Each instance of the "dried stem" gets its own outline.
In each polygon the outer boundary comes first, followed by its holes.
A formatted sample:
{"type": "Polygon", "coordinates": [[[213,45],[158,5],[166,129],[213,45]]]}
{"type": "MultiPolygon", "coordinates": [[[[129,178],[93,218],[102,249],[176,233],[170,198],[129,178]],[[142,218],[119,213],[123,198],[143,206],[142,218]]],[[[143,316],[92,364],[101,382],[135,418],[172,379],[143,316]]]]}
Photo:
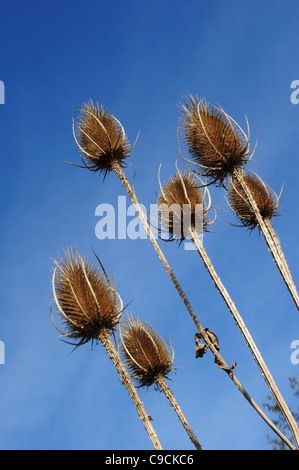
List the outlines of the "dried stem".
{"type": "MultiPolygon", "coordinates": [[[[254,199],[250,191],[247,186],[242,174],[239,170],[235,170],[234,176],[243,190],[255,214],[261,231],[278,268],[297,306],[298,306],[297,302],[298,296],[295,286],[291,284],[289,279],[288,270],[280,256],[276,245],[278,239],[275,236],[276,243],[272,237],[267,225],[261,215],[254,199]]],[[[297,424],[292,414],[279,393],[276,390],[274,397],[282,412],[290,428],[294,438],[297,448],[299,448],[299,432],[297,424]]]]}
{"type": "MultiPolygon", "coordinates": [[[[243,320],[235,305],[217,273],[198,235],[194,230],[190,230],[190,235],[194,244],[196,247],[198,252],[216,287],[221,295],[233,317],[247,344],[269,388],[278,405],[283,413],[292,431],[294,430],[292,421],[295,421],[276,384],[272,376],[269,371],[265,362],[243,320]]],[[[296,432],[294,436],[295,439],[296,432]]]]}
{"type": "Polygon", "coordinates": [[[153,234],[138,201],[136,196],[120,166],[115,162],[113,169],[127,192],[138,214],[146,232],[158,256],[184,303],[202,338],[215,357],[218,363],[227,374],[243,395],[250,404],[279,437],[292,449],[294,449],[293,445],[281,432],[254,401],[233,373],[230,367],[226,363],[218,351],[201,325],[191,306],[191,305],[168,263],[153,234]]]}
{"type": "Polygon", "coordinates": [[[298,309],[299,309],[299,296],[283,253],[279,239],[268,217],[262,216],[249,185],[246,183],[246,179],[241,170],[235,170],[232,176],[235,178],[246,197],[247,203],[254,214],[258,226],[263,235],[267,245],[271,253],[279,271],[298,309]]]}
{"type": "Polygon", "coordinates": [[[202,446],[201,446],[193,432],[188,422],[183,413],[174,396],[173,393],[167,384],[165,379],[164,379],[162,375],[159,375],[156,380],[156,382],[162,390],[166,396],[181,422],[185,429],[190,439],[198,451],[199,450],[203,450],[202,446]]]}
{"type": "MultiPolygon", "coordinates": [[[[299,296],[290,271],[286,260],[278,237],[270,220],[268,219],[262,219],[273,241],[276,251],[276,255],[274,260],[282,276],[293,299],[299,311],[299,296]],[[277,261],[279,258],[279,267],[277,261]]],[[[274,258],[274,255],[271,251],[274,258]]]]}
{"type": "Polygon", "coordinates": [[[119,355],[116,350],[113,344],[107,331],[103,331],[99,336],[99,340],[101,341],[114,365],[121,377],[122,381],[128,390],[129,394],[133,401],[139,415],[142,420],[146,430],[154,446],[155,450],[161,450],[163,449],[160,443],[157,435],[151,423],[149,416],[146,412],[143,404],[137,392],[135,387],[132,382],[129,375],[124,366],[120,360],[119,355]]]}

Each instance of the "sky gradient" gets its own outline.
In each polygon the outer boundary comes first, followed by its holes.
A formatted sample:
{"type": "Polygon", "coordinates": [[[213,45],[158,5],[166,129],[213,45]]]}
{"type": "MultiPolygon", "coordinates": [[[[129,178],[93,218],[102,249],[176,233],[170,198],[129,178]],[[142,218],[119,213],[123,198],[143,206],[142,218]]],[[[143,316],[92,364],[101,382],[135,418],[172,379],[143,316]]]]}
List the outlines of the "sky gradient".
{"type": "MultiPolygon", "coordinates": [[[[179,156],[176,137],[180,102],[190,93],[220,105],[246,130],[246,115],[250,125],[252,149],[258,137],[257,151],[247,167],[257,172],[278,194],[283,186],[278,216],[274,223],[295,281],[299,280],[298,211],[298,191],[299,105],[291,103],[291,82],[299,80],[298,31],[299,3],[294,0],[284,2],[175,0],[125,1],[18,1],[2,3],[0,21],[0,79],[5,85],[5,104],[0,104],[1,201],[0,341],[5,344],[5,364],[0,366],[0,449],[152,449],[151,443],[128,395],[101,345],[86,345],[72,352],[72,347],[61,342],[50,316],[52,260],[68,246],[76,248],[94,262],[93,248],[105,266],[125,304],[132,300],[128,310],[150,324],[167,340],[171,337],[177,369],[168,383],[204,449],[268,449],[267,436],[269,429],[222,371],[213,365],[214,357],[208,352],[203,359],[195,359],[194,338],[196,328],[148,240],[99,240],[96,236],[96,207],[103,203],[116,205],[125,192],[115,175],[102,176],[71,166],[65,162],[80,164],[79,152],[72,134],[72,117],[90,99],[107,107],[121,122],[132,145],[141,131],[125,174],[134,182],[138,198],[147,207],[157,201],[159,164],[162,182],[175,173],[175,163],[179,156]]],[[[299,365],[291,362],[291,342],[299,340],[298,312],[276,268],[262,236],[230,225],[237,222],[226,203],[223,189],[210,187],[212,202],[217,209],[217,218],[211,233],[204,235],[204,245],[217,271],[242,315],[276,382],[290,407],[297,407],[287,377],[298,376],[299,365]]],[[[260,406],[265,402],[269,391],[241,335],[196,252],[187,251],[173,243],[159,243],[204,327],[212,329],[219,337],[222,354],[228,363],[237,362],[236,376],[260,406]]],[[[163,394],[150,389],[139,391],[164,449],[195,449],[163,394]]]]}

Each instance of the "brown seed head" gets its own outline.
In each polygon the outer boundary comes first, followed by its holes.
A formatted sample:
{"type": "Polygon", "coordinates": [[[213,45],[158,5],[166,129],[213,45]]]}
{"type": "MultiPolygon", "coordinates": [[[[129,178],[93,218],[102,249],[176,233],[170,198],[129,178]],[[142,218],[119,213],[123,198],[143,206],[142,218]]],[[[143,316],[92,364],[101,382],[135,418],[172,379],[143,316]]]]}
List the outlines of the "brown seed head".
{"type": "MultiPolygon", "coordinates": [[[[272,189],[268,186],[256,175],[243,172],[243,178],[247,187],[251,193],[256,204],[263,219],[270,219],[273,217],[278,215],[277,211],[279,199],[272,189]]],[[[244,226],[250,229],[254,229],[258,224],[258,222],[255,214],[244,191],[238,182],[235,179],[230,181],[227,192],[228,202],[232,210],[244,226]]]]}
{"type": "Polygon", "coordinates": [[[172,348],[167,346],[155,330],[145,323],[137,319],[131,318],[120,327],[121,347],[121,355],[132,376],[140,386],[149,386],[153,384],[160,375],[166,378],[173,368],[172,366],[173,360],[172,348]]]}
{"type": "Polygon", "coordinates": [[[117,298],[117,294],[111,285],[104,271],[102,272],[83,258],[77,251],[75,255],[71,250],[66,250],[65,254],[65,258],[60,257],[58,261],[55,261],[55,268],[53,274],[53,293],[56,305],[62,319],[65,324],[68,333],[61,333],[65,336],[72,338],[78,341],[77,345],[81,345],[91,340],[97,340],[103,329],[113,331],[119,321],[120,309],[117,298]]]}
{"type": "Polygon", "coordinates": [[[101,106],[100,110],[98,103],[96,107],[92,101],[84,105],[80,112],[79,120],[77,126],[77,134],[76,141],[82,153],[81,157],[84,164],[89,170],[104,172],[105,175],[112,170],[114,164],[118,164],[122,167],[126,166],[125,159],[129,156],[130,150],[126,135],[122,126],[116,118],[101,106]]]}
{"type": "Polygon", "coordinates": [[[203,176],[211,178],[212,182],[218,182],[222,184],[225,178],[247,162],[249,149],[249,141],[242,130],[223,110],[208,103],[203,100],[199,100],[190,95],[190,96],[181,107],[182,114],[180,119],[183,138],[191,156],[192,162],[200,168],[199,172],[203,176]]]}
{"type": "Polygon", "coordinates": [[[157,202],[159,207],[159,218],[162,225],[170,234],[170,239],[177,239],[183,241],[186,237],[190,228],[193,230],[205,230],[209,223],[207,213],[209,209],[205,203],[205,195],[201,188],[197,178],[191,172],[187,171],[181,172],[178,170],[174,177],[169,178],[163,186],[158,196],[157,202]]]}

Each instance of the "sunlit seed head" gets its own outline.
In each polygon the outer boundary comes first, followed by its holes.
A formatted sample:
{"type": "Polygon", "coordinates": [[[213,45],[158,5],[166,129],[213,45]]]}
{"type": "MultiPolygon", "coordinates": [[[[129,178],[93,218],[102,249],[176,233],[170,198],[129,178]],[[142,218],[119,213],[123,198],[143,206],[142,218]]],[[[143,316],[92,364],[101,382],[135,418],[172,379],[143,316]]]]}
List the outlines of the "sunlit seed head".
{"type": "Polygon", "coordinates": [[[103,172],[105,176],[108,172],[113,171],[113,167],[116,163],[122,167],[126,166],[126,160],[130,153],[130,148],[123,128],[119,121],[110,113],[102,107],[100,109],[98,104],[95,106],[91,100],[88,104],[84,104],[80,112],[77,124],[77,135],[76,140],[81,152],[81,157],[85,165],[89,170],[103,172]]]}
{"type": "MultiPolygon", "coordinates": [[[[260,177],[252,173],[252,174],[243,171],[242,173],[244,181],[254,200],[263,219],[270,219],[278,215],[277,211],[279,199],[272,189],[263,182],[260,177]]],[[[259,224],[255,213],[241,185],[234,179],[230,181],[227,190],[227,196],[229,205],[242,224],[249,229],[253,229],[259,224]]]]}
{"type": "Polygon", "coordinates": [[[149,386],[153,384],[159,376],[166,378],[173,368],[173,355],[171,346],[167,345],[165,341],[161,339],[157,332],[147,324],[137,319],[129,318],[129,320],[120,325],[121,349],[121,355],[131,375],[136,381],[139,386],[149,386]]]}
{"type": "Polygon", "coordinates": [[[189,171],[178,172],[167,180],[161,188],[160,192],[157,199],[157,203],[159,208],[159,220],[162,226],[169,231],[170,237],[173,239],[185,240],[185,235],[189,229],[194,230],[199,227],[196,227],[196,222],[200,223],[200,229],[204,231],[209,223],[207,214],[208,210],[205,201],[205,195],[197,178],[189,171]]]}
{"type": "Polygon", "coordinates": [[[67,249],[64,256],[54,261],[55,265],[53,276],[53,294],[56,306],[66,330],[63,334],[67,337],[75,339],[78,345],[83,344],[91,340],[98,340],[101,333],[104,329],[110,331],[114,330],[119,320],[120,308],[116,291],[111,285],[105,274],[89,262],[77,252],[67,249]]]}
{"type": "Polygon", "coordinates": [[[247,162],[249,150],[249,141],[241,129],[223,110],[204,101],[190,95],[181,106],[181,116],[180,116],[182,136],[193,162],[196,166],[201,175],[206,177],[217,183],[222,184],[226,177],[233,173],[236,168],[239,168],[247,162]]]}

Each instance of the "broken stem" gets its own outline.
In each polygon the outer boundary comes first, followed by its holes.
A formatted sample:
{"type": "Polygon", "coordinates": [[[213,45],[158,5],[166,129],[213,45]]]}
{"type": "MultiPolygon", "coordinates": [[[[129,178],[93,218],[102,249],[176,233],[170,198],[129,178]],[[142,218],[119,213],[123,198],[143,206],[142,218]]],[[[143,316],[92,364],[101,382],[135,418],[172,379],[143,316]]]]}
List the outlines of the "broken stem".
{"type": "Polygon", "coordinates": [[[246,342],[269,388],[274,398],[282,412],[294,436],[295,441],[296,443],[296,430],[294,426],[294,419],[292,414],[284,400],[272,376],[269,371],[265,362],[242,318],[230,296],[227,290],[224,286],[213,265],[198,235],[194,230],[190,229],[189,232],[191,238],[199,254],[215,285],[227,306],[233,317],[246,342]]]}

